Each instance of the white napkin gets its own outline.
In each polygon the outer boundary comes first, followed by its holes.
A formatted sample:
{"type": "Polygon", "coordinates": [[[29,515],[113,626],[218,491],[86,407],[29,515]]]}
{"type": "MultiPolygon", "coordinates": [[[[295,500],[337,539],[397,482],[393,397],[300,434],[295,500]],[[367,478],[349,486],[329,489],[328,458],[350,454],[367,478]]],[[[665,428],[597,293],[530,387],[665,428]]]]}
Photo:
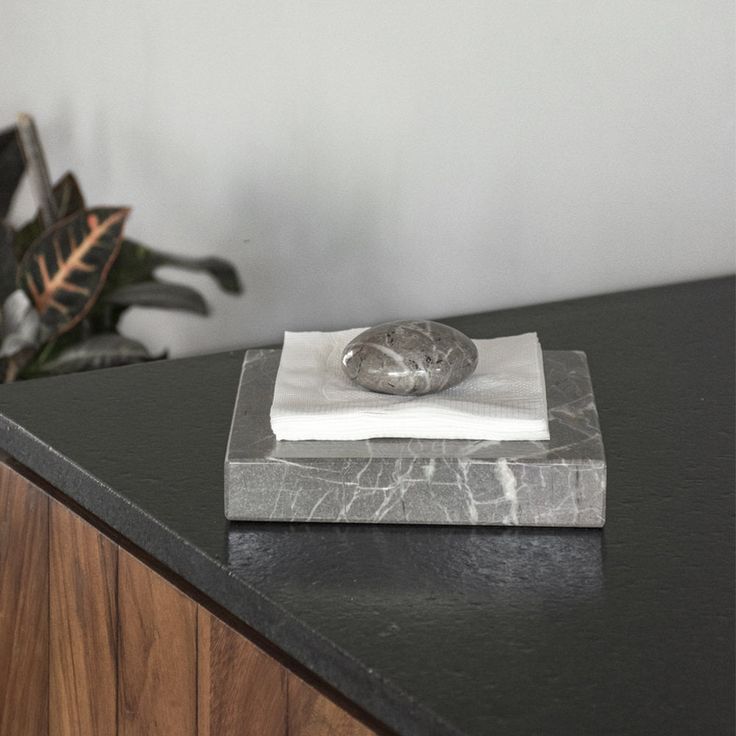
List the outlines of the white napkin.
{"type": "Polygon", "coordinates": [[[353,384],[341,368],[341,358],[344,347],[366,328],[359,328],[336,332],[286,332],[277,376],[271,413],[272,430],[278,440],[355,440],[382,437],[489,440],[549,440],[549,435],[542,353],[536,333],[474,341],[479,353],[478,365],[473,375],[457,386],[435,394],[405,397],[375,393],[353,384]]]}

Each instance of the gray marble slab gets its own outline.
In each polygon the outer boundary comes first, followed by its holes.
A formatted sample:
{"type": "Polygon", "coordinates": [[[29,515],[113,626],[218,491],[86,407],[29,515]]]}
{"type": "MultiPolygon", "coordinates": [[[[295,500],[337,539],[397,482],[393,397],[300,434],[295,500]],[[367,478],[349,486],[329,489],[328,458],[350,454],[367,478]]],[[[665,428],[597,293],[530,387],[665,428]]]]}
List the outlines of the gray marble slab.
{"type": "Polygon", "coordinates": [[[245,355],[225,462],[225,513],[229,520],[579,527],[602,527],[605,520],[606,461],[586,356],[578,351],[544,351],[544,360],[551,439],[545,442],[378,439],[359,441],[277,441],[271,430],[269,414],[281,350],[248,350],[245,355]]]}

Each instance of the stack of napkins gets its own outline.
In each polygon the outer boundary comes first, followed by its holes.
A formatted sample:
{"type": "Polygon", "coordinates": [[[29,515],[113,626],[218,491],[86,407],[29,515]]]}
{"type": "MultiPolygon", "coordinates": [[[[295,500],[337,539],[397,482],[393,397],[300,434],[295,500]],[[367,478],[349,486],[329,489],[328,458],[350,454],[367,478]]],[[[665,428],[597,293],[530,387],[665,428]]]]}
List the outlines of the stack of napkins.
{"type": "Polygon", "coordinates": [[[488,440],[549,440],[549,433],[542,353],[536,333],[475,341],[479,355],[477,370],[461,384],[436,394],[405,397],[375,393],[353,384],[342,370],[341,359],[345,346],[366,328],[334,332],[287,332],[276,380],[271,415],[272,430],[278,440],[357,440],[382,437],[488,440]]]}

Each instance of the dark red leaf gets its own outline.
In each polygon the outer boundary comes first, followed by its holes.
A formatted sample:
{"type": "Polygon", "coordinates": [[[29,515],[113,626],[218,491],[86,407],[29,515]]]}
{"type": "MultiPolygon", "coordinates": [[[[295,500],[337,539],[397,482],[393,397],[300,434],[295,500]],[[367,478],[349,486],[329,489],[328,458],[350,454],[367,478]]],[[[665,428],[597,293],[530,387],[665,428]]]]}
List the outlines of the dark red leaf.
{"type": "Polygon", "coordinates": [[[20,282],[31,298],[49,337],[60,334],[70,329],[84,317],[95,302],[119,251],[125,219],[130,211],[126,208],[97,208],[81,211],[55,224],[30,246],[23,259],[19,273],[20,282]]]}

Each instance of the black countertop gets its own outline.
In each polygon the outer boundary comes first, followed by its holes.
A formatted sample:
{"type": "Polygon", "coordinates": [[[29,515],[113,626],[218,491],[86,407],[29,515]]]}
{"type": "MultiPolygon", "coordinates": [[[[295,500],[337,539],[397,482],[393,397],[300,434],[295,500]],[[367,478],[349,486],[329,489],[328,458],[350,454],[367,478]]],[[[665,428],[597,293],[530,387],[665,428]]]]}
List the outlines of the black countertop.
{"type": "Polygon", "coordinates": [[[223,459],[243,351],[31,381],[0,387],[0,447],[389,726],[406,734],[732,734],[734,719],[734,279],[725,278],[446,320],[471,336],[481,338],[536,330],[545,349],[581,349],[588,354],[608,459],[607,525],[604,530],[561,530],[228,523],[223,516],[223,459]]]}

